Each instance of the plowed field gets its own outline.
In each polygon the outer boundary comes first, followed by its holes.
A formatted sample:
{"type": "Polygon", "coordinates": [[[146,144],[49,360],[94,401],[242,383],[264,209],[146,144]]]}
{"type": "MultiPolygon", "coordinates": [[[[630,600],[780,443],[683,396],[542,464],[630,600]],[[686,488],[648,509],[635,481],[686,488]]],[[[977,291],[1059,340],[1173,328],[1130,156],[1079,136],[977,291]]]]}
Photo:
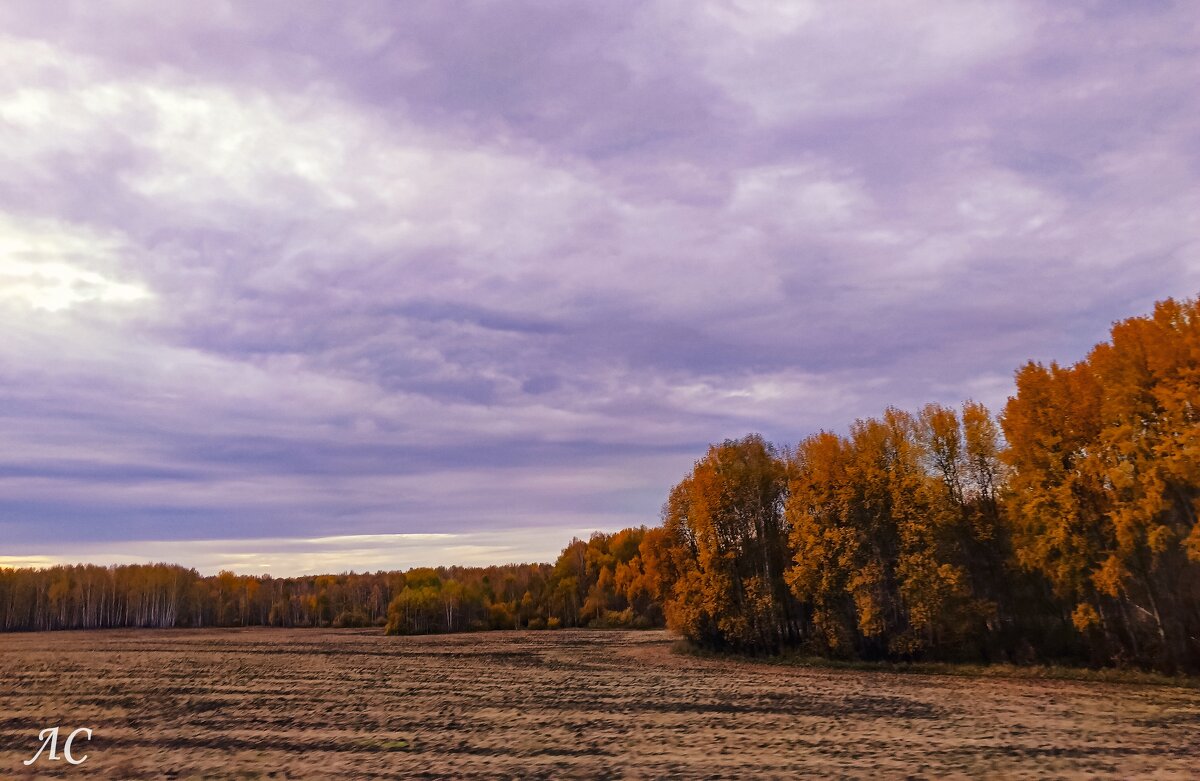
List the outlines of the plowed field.
{"type": "Polygon", "coordinates": [[[275,778],[514,777],[875,777],[1109,777],[1200,778],[1200,692],[1185,689],[1118,684],[967,678],[791,668],[674,655],[667,633],[603,631],[508,632],[398,638],[382,636],[378,630],[238,630],[104,631],[0,635],[0,778],[275,778]],[[37,732],[57,724],[64,737],[77,726],[94,729],[92,741],[77,740],[73,756],[88,755],[82,766],[42,758],[30,768],[21,764],[38,750],[37,732]]]}

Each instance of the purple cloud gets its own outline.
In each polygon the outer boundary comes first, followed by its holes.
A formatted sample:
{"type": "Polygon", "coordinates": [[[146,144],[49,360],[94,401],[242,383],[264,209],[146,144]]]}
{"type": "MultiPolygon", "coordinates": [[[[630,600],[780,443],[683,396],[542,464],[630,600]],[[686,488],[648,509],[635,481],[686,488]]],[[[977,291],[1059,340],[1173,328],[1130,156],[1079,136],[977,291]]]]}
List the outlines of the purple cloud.
{"type": "Polygon", "coordinates": [[[667,490],[709,442],[755,430],[782,442],[883,409],[972,396],[998,407],[1024,359],[1075,360],[1119,318],[1147,311],[1155,299],[1198,292],[1200,23],[1186,3],[1060,7],[1020,2],[800,4],[770,8],[740,2],[660,3],[438,3],[308,7],[266,3],[195,10],[11,2],[0,11],[0,394],[0,536],[13,556],[106,553],[131,541],[264,539],[541,529],[550,535],[654,521],[667,490]]]}

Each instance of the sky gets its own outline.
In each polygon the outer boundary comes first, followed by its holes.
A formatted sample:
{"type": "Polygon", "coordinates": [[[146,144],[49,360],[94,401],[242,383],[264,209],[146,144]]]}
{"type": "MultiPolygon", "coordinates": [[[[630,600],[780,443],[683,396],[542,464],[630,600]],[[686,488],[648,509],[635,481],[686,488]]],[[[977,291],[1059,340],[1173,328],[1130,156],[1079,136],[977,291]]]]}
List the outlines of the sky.
{"type": "Polygon", "coordinates": [[[14,2],[0,7],[0,564],[157,561],[276,574],[551,559],[573,535],[656,522],[667,493],[711,443],[757,431],[780,445],[896,407],[978,400],[999,411],[1025,360],[1072,362],[1105,337],[1112,321],[1148,312],[1156,299],[1200,294],[1200,16],[1190,2],[763,2],[706,0],[304,3],[14,2]]]}

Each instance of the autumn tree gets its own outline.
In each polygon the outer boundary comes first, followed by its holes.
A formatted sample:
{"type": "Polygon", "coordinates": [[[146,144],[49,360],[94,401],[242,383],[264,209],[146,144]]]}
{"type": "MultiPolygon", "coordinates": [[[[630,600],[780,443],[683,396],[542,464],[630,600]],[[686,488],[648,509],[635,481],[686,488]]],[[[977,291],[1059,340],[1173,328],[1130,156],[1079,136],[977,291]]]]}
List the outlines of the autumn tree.
{"type": "Polygon", "coordinates": [[[797,607],[782,578],[789,559],[782,510],[786,480],[784,465],[774,448],[756,434],[738,440],[730,440],[710,448],[688,476],[672,490],[663,515],[669,537],[678,543],[685,555],[675,560],[677,572],[664,608],[669,625],[695,641],[710,646],[772,652],[798,639],[801,625],[797,607]]]}
{"type": "Polygon", "coordinates": [[[880,417],[854,423],[847,438],[823,431],[802,441],[791,455],[786,513],[794,561],[786,576],[793,592],[811,611],[813,650],[834,655],[876,657],[966,653],[966,646],[985,637],[997,613],[994,591],[986,576],[1002,571],[1003,548],[995,500],[998,464],[995,427],[983,406],[967,403],[961,418],[955,410],[930,404],[917,417],[891,407],[880,417]]]}
{"type": "Polygon", "coordinates": [[[1073,625],[1086,636],[1095,637],[1108,659],[1139,661],[1169,668],[1200,668],[1200,443],[1200,303],[1168,300],[1157,305],[1152,316],[1132,318],[1112,326],[1111,341],[1097,345],[1085,359],[1070,367],[1029,363],[1017,373],[1017,393],[1005,408],[1003,427],[1010,446],[1005,456],[1012,469],[1007,502],[1021,564],[1046,576],[1069,609],[1073,625]]]}

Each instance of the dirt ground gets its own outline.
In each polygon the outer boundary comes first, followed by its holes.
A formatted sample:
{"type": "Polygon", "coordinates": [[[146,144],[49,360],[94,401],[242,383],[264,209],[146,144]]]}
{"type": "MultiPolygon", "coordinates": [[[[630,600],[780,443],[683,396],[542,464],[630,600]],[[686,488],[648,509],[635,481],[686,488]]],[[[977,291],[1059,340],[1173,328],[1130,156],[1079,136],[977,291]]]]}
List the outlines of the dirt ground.
{"type": "Polygon", "coordinates": [[[243,778],[545,777],[867,777],[1107,777],[1200,778],[1200,692],[1136,685],[965,678],[779,667],[675,655],[667,633],[604,631],[511,632],[396,638],[371,630],[217,630],[111,631],[0,635],[0,778],[243,778]],[[91,742],[78,738],[73,754],[89,756],[79,767],[42,759],[27,769],[40,729],[56,725],[64,738],[76,726],[95,730],[91,742]]]}

